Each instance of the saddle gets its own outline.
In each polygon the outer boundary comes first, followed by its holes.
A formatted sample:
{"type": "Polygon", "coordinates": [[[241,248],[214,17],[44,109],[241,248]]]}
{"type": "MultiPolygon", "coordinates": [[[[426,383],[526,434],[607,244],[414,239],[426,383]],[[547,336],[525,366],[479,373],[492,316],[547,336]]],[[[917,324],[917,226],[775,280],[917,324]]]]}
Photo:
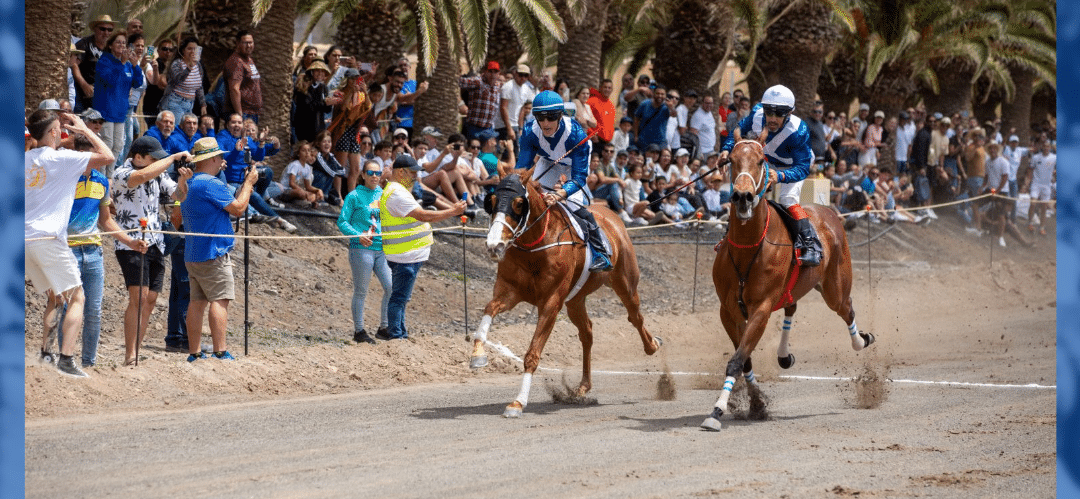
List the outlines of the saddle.
{"type": "Polygon", "coordinates": [[[775,201],[767,200],[770,205],[775,209],[787,230],[792,241],[794,241],[798,234],[797,223],[795,219],[785,207],[775,201]]]}
{"type": "MultiPolygon", "coordinates": [[[[793,243],[791,249],[792,255],[792,272],[785,286],[780,299],[772,310],[775,311],[795,303],[792,295],[792,291],[798,279],[802,265],[798,265],[798,256],[793,243]]],[[[788,232],[790,239],[794,242],[798,236],[797,222],[787,209],[778,203],[768,199],[768,203],[775,209],[788,232]]]]}

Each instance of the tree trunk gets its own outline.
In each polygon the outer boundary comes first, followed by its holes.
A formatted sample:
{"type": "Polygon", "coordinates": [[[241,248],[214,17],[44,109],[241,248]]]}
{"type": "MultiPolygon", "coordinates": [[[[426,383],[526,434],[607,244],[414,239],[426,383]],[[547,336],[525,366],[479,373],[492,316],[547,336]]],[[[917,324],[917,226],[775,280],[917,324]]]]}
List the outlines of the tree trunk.
{"type": "Polygon", "coordinates": [[[520,58],[524,52],[517,35],[507,18],[507,14],[500,9],[496,9],[490,16],[490,28],[488,34],[488,60],[496,60],[504,70],[517,65],[520,58]]]}
{"type": "Polygon", "coordinates": [[[281,143],[282,151],[266,160],[278,177],[290,160],[291,153],[290,140],[290,113],[293,83],[291,78],[294,29],[294,22],[296,15],[296,0],[274,0],[270,9],[252,33],[256,41],[256,51],[253,55],[261,76],[261,87],[263,99],[263,106],[260,118],[260,127],[269,127],[271,135],[277,137],[281,143]]]}
{"type": "Polygon", "coordinates": [[[25,72],[24,109],[26,113],[32,112],[42,100],[49,98],[62,100],[67,98],[67,78],[66,73],[70,41],[70,3],[64,0],[44,0],[44,3],[32,2],[27,5],[25,11],[25,27],[27,35],[32,34],[34,42],[25,44],[25,72]]]}
{"type": "Polygon", "coordinates": [[[1035,73],[1022,67],[1010,67],[1010,73],[1015,85],[1015,90],[1012,102],[1002,102],[1001,114],[1002,122],[1002,128],[1001,132],[1006,141],[1013,128],[1020,139],[1020,144],[1029,144],[1031,139],[1030,128],[1032,113],[1032,98],[1034,91],[1035,73]]]}
{"type": "Polygon", "coordinates": [[[677,21],[661,28],[655,46],[655,55],[652,61],[654,78],[663,85],[682,91],[693,89],[702,94],[709,93],[715,97],[719,97],[717,89],[708,90],[708,81],[723,57],[727,41],[722,34],[729,32],[730,12],[720,4],[701,0],[684,0],[675,6],[673,18],[677,21]]]}
{"type": "MultiPolygon", "coordinates": [[[[225,60],[234,52],[236,44],[235,36],[241,29],[252,30],[252,6],[250,0],[197,0],[189,11],[182,37],[195,36],[203,48],[202,61],[208,77],[212,81],[223,70],[225,60]]],[[[269,49],[256,38],[256,48],[253,56],[257,61],[261,60],[260,54],[269,49]]],[[[291,49],[291,37],[287,46],[291,49]]],[[[289,3],[295,6],[295,1],[289,3]]],[[[291,27],[287,30],[292,33],[291,27]]]]}
{"type": "MultiPolygon", "coordinates": [[[[765,87],[756,89],[758,93],[751,94],[751,99],[758,99],[769,85],[784,84],[794,93],[796,102],[795,114],[803,118],[809,115],[817,96],[819,78],[827,55],[832,52],[840,38],[839,29],[831,19],[832,9],[828,4],[814,0],[809,0],[798,4],[770,26],[759,51],[762,75],[758,82],[765,87]]],[[[784,10],[791,2],[784,2],[773,7],[770,11],[770,19],[784,10]]]]}
{"type": "Polygon", "coordinates": [[[442,26],[438,28],[439,46],[437,61],[429,79],[425,76],[427,72],[422,58],[418,63],[417,72],[419,81],[430,80],[428,91],[418,98],[415,105],[414,130],[418,131],[429,125],[437,127],[444,135],[459,132],[461,128],[457,110],[460,94],[459,78],[460,74],[460,62],[449,51],[447,38],[442,26]]]}
{"type": "Polygon", "coordinates": [[[341,47],[344,54],[352,56],[361,62],[377,62],[383,70],[393,64],[404,52],[404,41],[394,4],[362,3],[338,25],[333,39],[335,44],[341,47]]]}
{"type": "Polygon", "coordinates": [[[887,116],[894,116],[908,104],[909,97],[916,92],[917,88],[912,82],[910,76],[910,71],[904,63],[894,63],[883,68],[872,85],[862,88],[860,95],[860,102],[869,104],[872,112],[882,110],[887,116]]]}
{"type": "Polygon", "coordinates": [[[936,61],[930,65],[938,77],[940,93],[936,94],[928,89],[922,93],[928,113],[939,112],[946,116],[971,108],[972,85],[971,81],[976,67],[967,61],[951,59],[936,61]]]}
{"type": "Polygon", "coordinates": [[[1031,107],[1031,114],[1029,120],[1032,125],[1046,126],[1049,118],[1052,117],[1056,118],[1056,91],[1048,85],[1037,86],[1032,96],[1031,107]]]}
{"type": "Polygon", "coordinates": [[[567,30],[567,41],[559,45],[557,63],[558,77],[566,80],[572,91],[579,86],[596,87],[603,77],[601,67],[601,50],[607,18],[607,10],[612,0],[589,0],[586,14],[580,24],[575,24],[566,9],[565,1],[556,2],[567,30]]]}
{"type": "Polygon", "coordinates": [[[70,3],[70,33],[72,36],[79,37],[85,36],[84,34],[87,27],[84,18],[89,5],[87,0],[75,0],[70,3]]]}
{"type": "Polygon", "coordinates": [[[825,64],[818,78],[818,94],[823,103],[826,114],[830,111],[847,113],[851,105],[858,95],[861,84],[861,74],[857,69],[853,49],[849,47],[843,47],[832,55],[832,60],[825,64]]]}

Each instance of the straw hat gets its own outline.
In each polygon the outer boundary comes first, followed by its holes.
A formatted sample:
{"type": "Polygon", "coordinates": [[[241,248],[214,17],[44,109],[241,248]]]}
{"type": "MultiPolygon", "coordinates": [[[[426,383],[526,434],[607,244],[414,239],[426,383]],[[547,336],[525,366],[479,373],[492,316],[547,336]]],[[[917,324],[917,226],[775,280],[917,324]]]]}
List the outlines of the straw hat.
{"type": "Polygon", "coordinates": [[[224,154],[224,151],[221,150],[215,138],[211,137],[205,137],[196,141],[191,152],[194,157],[190,161],[195,163],[224,154]]]}
{"type": "Polygon", "coordinates": [[[315,60],[308,66],[307,71],[312,72],[317,70],[321,70],[327,72],[327,74],[330,74],[330,71],[327,65],[320,60],[315,60]]]}
{"type": "Polygon", "coordinates": [[[97,26],[104,23],[113,24],[115,25],[116,23],[109,15],[105,14],[99,16],[93,20],[90,24],[90,29],[93,30],[97,28],[97,26]]]}

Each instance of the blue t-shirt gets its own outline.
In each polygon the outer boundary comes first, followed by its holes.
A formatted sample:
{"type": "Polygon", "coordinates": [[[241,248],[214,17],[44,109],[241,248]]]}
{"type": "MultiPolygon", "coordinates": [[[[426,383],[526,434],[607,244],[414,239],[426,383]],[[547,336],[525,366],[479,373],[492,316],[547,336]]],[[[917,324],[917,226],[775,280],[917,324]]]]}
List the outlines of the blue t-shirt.
{"type": "Polygon", "coordinates": [[[88,244],[101,245],[101,236],[95,234],[100,213],[100,207],[104,199],[109,199],[109,181],[99,170],[93,169],[89,177],[84,175],[79,178],[67,229],[69,246],[75,246],[88,244]]]}
{"type": "MultiPolygon", "coordinates": [[[[227,185],[215,177],[205,173],[197,172],[189,181],[188,195],[181,205],[185,231],[193,233],[229,235],[234,235],[228,212],[224,210],[234,199],[227,185]]],[[[194,263],[213,260],[229,252],[234,245],[235,240],[231,237],[211,237],[188,235],[185,238],[185,261],[194,263]]]]}
{"type": "Polygon", "coordinates": [[[665,103],[658,108],[654,108],[651,99],[647,99],[638,106],[635,112],[635,117],[639,119],[638,130],[638,142],[637,146],[640,150],[644,151],[649,144],[656,144],[662,149],[667,147],[666,135],[667,129],[667,122],[670,117],[670,111],[665,103]]]}
{"type": "Polygon", "coordinates": [[[166,152],[171,155],[182,151],[186,151],[190,152],[193,146],[195,141],[201,138],[198,131],[190,138],[186,137],[182,130],[175,130],[162,145],[166,152]]]}
{"type": "Polygon", "coordinates": [[[233,137],[228,130],[221,130],[216,137],[220,149],[225,152],[224,158],[227,165],[224,173],[228,183],[234,184],[243,182],[247,168],[244,151],[246,149],[251,151],[251,158],[253,162],[261,161],[278,153],[279,149],[269,142],[265,143],[262,147],[258,146],[257,142],[249,137],[243,136],[239,138],[233,137]],[[244,140],[245,144],[244,149],[236,150],[236,144],[238,140],[244,140]]]}
{"type": "MultiPolygon", "coordinates": [[[[408,128],[413,127],[414,106],[411,104],[407,105],[399,104],[395,116],[401,120],[398,126],[408,128]]],[[[404,83],[400,93],[405,94],[416,92],[417,86],[416,80],[409,80],[404,83]]]]}

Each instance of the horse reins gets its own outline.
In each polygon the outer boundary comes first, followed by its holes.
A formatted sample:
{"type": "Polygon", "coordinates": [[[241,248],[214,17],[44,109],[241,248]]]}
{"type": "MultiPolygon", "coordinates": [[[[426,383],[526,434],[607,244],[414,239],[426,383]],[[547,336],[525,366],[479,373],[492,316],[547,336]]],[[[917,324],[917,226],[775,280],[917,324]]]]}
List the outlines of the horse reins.
{"type": "Polygon", "coordinates": [[[703,173],[701,173],[695,178],[691,180],[679,187],[664,195],[655,201],[653,201],[658,203],[661,202],[668,197],[684,189],[690,185],[696,182],[730,163],[730,159],[726,159],[724,162],[703,173]]]}

